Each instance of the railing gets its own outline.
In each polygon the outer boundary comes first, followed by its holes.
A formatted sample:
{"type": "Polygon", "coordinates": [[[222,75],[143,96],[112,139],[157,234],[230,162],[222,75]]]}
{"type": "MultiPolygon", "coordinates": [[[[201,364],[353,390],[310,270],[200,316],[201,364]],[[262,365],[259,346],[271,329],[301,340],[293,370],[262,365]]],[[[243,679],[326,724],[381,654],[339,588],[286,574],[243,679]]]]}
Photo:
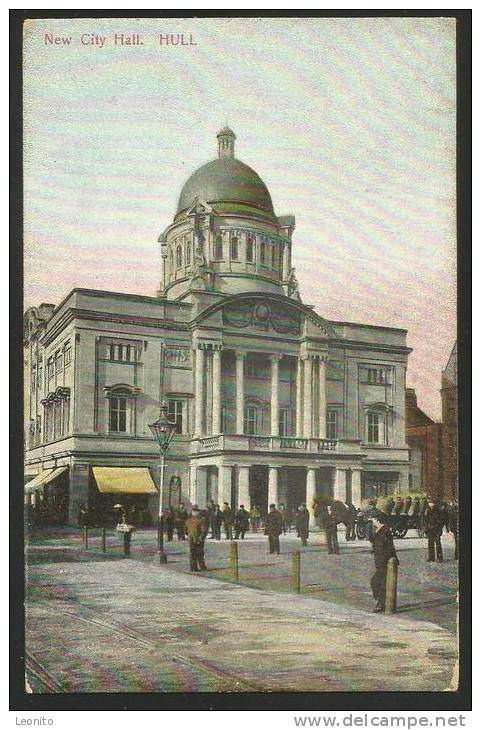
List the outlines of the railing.
{"type": "Polygon", "coordinates": [[[339,441],[334,439],[327,439],[288,437],[266,436],[236,435],[234,434],[224,434],[220,435],[206,437],[198,439],[198,450],[203,451],[212,451],[220,449],[231,449],[245,451],[261,450],[270,452],[280,450],[300,451],[312,453],[339,450],[339,441]]]}
{"type": "Polygon", "coordinates": [[[211,450],[219,448],[221,443],[221,436],[214,436],[212,437],[203,438],[199,439],[199,443],[201,448],[207,450],[211,450]]]}
{"type": "Polygon", "coordinates": [[[282,437],[280,440],[280,448],[287,449],[308,450],[309,440],[302,438],[286,437],[282,437]]]}

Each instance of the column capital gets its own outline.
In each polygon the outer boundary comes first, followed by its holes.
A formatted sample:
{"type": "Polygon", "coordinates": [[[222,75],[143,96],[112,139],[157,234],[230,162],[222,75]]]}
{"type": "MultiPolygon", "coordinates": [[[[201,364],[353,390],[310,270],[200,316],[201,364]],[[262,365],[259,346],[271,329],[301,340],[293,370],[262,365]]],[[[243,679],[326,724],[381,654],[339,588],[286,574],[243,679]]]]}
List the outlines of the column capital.
{"type": "Polygon", "coordinates": [[[223,346],[222,343],[208,342],[198,341],[196,346],[194,346],[194,349],[206,351],[221,351],[223,346]]]}
{"type": "Polygon", "coordinates": [[[283,354],[279,353],[271,353],[267,355],[267,358],[272,362],[280,361],[283,357],[283,354]]]}
{"type": "Polygon", "coordinates": [[[247,355],[247,352],[243,350],[235,350],[235,355],[237,359],[245,359],[247,355]]]}

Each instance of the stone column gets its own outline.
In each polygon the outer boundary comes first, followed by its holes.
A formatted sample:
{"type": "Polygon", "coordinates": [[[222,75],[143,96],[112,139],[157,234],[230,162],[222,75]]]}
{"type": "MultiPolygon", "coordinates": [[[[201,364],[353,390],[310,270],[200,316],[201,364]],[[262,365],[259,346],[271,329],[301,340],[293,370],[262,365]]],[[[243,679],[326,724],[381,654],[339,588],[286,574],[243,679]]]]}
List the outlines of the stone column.
{"type": "Polygon", "coordinates": [[[190,479],[189,488],[189,499],[192,504],[196,504],[198,500],[197,487],[197,466],[191,464],[189,471],[189,481],[190,479]]]}
{"type": "Polygon", "coordinates": [[[318,370],[319,378],[319,438],[322,439],[326,438],[326,360],[322,354],[319,358],[319,372],[318,370]]]}
{"type": "Polygon", "coordinates": [[[356,507],[360,507],[362,498],[361,483],[361,469],[353,469],[351,472],[351,498],[352,502],[356,507]]]}
{"type": "Polygon", "coordinates": [[[313,362],[311,358],[307,357],[303,360],[304,364],[304,421],[303,434],[304,438],[312,438],[312,376],[313,362]]]}
{"type": "Polygon", "coordinates": [[[204,379],[205,351],[197,348],[195,356],[195,427],[194,431],[196,437],[200,438],[203,434],[204,412],[204,379]]]}
{"type": "Polygon", "coordinates": [[[218,501],[222,510],[222,505],[225,501],[231,504],[232,471],[232,467],[225,465],[219,465],[218,470],[218,501]]]}
{"type": "Polygon", "coordinates": [[[250,510],[249,480],[249,466],[238,466],[238,501],[239,507],[242,503],[246,509],[246,510],[250,510]]]}
{"type": "Polygon", "coordinates": [[[212,402],[212,433],[215,435],[221,432],[221,349],[215,349],[213,353],[212,385],[213,389],[212,402]]]}
{"type": "Polygon", "coordinates": [[[246,355],[246,353],[242,351],[236,351],[236,434],[244,434],[244,362],[246,355]]]}
{"type": "Polygon", "coordinates": [[[336,468],[334,486],[334,492],[333,496],[335,500],[338,500],[344,502],[346,501],[346,470],[342,469],[336,468]]]}
{"type": "Polygon", "coordinates": [[[269,467],[268,480],[268,505],[273,504],[278,504],[278,500],[279,496],[278,491],[278,467],[269,467]]]}
{"type": "Polygon", "coordinates": [[[297,438],[302,438],[303,432],[302,409],[302,396],[303,392],[302,387],[303,362],[300,356],[297,360],[296,383],[296,429],[295,433],[297,438]]]}
{"type": "Polygon", "coordinates": [[[316,469],[312,468],[308,468],[306,478],[306,506],[309,511],[310,515],[310,519],[309,524],[311,528],[316,526],[316,523],[314,515],[313,501],[316,495],[316,469]]]}
{"type": "Polygon", "coordinates": [[[270,432],[272,436],[279,436],[279,361],[283,355],[275,354],[271,354],[269,357],[271,364],[271,427],[270,432]]]}

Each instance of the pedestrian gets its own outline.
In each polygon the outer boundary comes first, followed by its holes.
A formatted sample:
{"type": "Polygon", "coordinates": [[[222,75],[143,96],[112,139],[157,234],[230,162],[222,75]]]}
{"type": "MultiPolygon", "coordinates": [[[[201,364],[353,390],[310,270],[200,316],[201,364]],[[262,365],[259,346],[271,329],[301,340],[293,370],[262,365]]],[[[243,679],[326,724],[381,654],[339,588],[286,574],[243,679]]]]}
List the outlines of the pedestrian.
{"type": "Polygon", "coordinates": [[[221,540],[221,529],[223,521],[223,514],[218,504],[216,504],[214,514],[214,540],[221,540]]]}
{"type": "Polygon", "coordinates": [[[207,509],[209,517],[209,524],[211,532],[209,539],[215,539],[215,503],[210,499],[207,509]]]}
{"type": "Polygon", "coordinates": [[[428,498],[428,504],[424,516],[424,527],[425,533],[428,539],[428,562],[434,562],[435,558],[439,562],[443,562],[443,556],[441,542],[441,538],[443,527],[446,521],[446,517],[438,502],[431,498],[428,498]]]}
{"type": "Polygon", "coordinates": [[[259,520],[260,518],[260,512],[257,506],[253,505],[251,509],[249,515],[250,523],[252,532],[255,533],[257,532],[259,520]]]}
{"type": "Polygon", "coordinates": [[[339,554],[338,534],[336,517],[331,505],[327,505],[326,509],[323,516],[322,523],[326,536],[328,550],[328,554],[339,554]]]}
{"type": "Polygon", "coordinates": [[[224,502],[222,512],[222,517],[224,526],[225,536],[227,540],[232,540],[232,530],[233,514],[228,502],[224,502]]]}
{"type": "Polygon", "coordinates": [[[197,505],[194,505],[190,516],[185,522],[185,526],[189,539],[190,572],[195,572],[207,570],[204,557],[205,525],[205,520],[201,516],[197,505]]]}
{"type": "Polygon", "coordinates": [[[279,511],[281,515],[282,521],[282,531],[285,535],[287,533],[289,524],[289,516],[284,503],[280,503],[279,506],[279,511]]]}
{"type": "Polygon", "coordinates": [[[356,533],[355,529],[357,510],[351,502],[346,501],[345,506],[347,510],[346,537],[346,541],[355,541],[356,537],[356,533]]]}
{"type": "Polygon", "coordinates": [[[390,558],[395,558],[399,566],[399,562],[394,545],[393,538],[390,528],[385,523],[387,517],[380,512],[373,512],[371,517],[373,528],[373,540],[375,571],[371,578],[371,588],[376,605],[373,612],[380,613],[385,611],[387,566],[390,558]]]}
{"type": "Polygon", "coordinates": [[[82,528],[86,527],[88,524],[88,511],[86,506],[85,503],[82,503],[79,508],[78,517],[78,525],[81,529],[82,528]]]}
{"type": "Polygon", "coordinates": [[[186,527],[186,521],[188,517],[188,513],[183,502],[179,504],[179,506],[175,508],[175,526],[177,534],[177,539],[180,541],[184,541],[186,536],[185,533],[186,527]]]}
{"type": "Polygon", "coordinates": [[[240,506],[235,515],[234,524],[235,535],[234,539],[239,539],[239,534],[243,541],[245,537],[245,533],[249,528],[249,514],[243,505],[240,506]]]}
{"type": "Polygon", "coordinates": [[[164,515],[163,520],[164,528],[167,534],[167,539],[169,542],[173,540],[174,531],[175,515],[173,510],[170,506],[166,511],[164,515]]]}
{"type": "Polygon", "coordinates": [[[199,515],[201,520],[202,526],[202,533],[205,541],[209,532],[210,522],[210,518],[208,510],[204,509],[205,510],[199,510],[199,515]]]}
{"type": "Polygon", "coordinates": [[[449,531],[453,534],[455,545],[454,559],[457,560],[459,551],[458,546],[458,537],[459,529],[458,525],[459,515],[458,505],[456,500],[454,500],[449,504],[448,517],[448,525],[449,531]]]}
{"type": "Polygon", "coordinates": [[[283,532],[282,515],[276,508],[275,504],[271,504],[269,507],[269,512],[265,519],[264,533],[268,536],[269,550],[270,554],[280,554],[280,550],[279,535],[283,532]]]}
{"type": "Polygon", "coordinates": [[[309,537],[309,526],[310,514],[305,504],[304,503],[299,506],[298,512],[297,510],[296,514],[295,523],[297,535],[301,540],[301,546],[307,546],[307,541],[309,537]]]}

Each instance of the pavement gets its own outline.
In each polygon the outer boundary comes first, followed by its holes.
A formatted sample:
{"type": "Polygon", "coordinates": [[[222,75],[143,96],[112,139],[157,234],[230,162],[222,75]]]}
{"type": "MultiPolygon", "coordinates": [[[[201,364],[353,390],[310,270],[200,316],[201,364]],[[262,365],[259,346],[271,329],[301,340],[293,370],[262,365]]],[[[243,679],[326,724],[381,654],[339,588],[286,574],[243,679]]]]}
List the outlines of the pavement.
{"type": "Polygon", "coordinates": [[[293,534],[281,537],[281,556],[268,555],[264,536],[248,534],[246,541],[239,541],[239,584],[229,576],[229,541],[207,541],[206,553],[208,573],[189,574],[186,543],[166,543],[169,563],[160,566],[153,531],[137,531],[132,538],[132,558],[124,558],[117,535],[109,534],[106,555],[101,552],[99,532],[92,534],[89,551],[84,549],[77,530],[35,532],[29,539],[26,603],[27,680],[32,692],[331,691],[434,691],[455,689],[457,564],[452,558],[453,545],[449,535],[443,539],[447,561],[442,564],[425,563],[425,542],[414,536],[395,541],[401,562],[398,599],[399,611],[396,615],[373,615],[369,583],[373,563],[368,542],[341,543],[341,556],[327,556],[321,532],[314,535],[301,555],[302,594],[290,593],[290,568],[292,553],[300,544],[293,534]]]}

